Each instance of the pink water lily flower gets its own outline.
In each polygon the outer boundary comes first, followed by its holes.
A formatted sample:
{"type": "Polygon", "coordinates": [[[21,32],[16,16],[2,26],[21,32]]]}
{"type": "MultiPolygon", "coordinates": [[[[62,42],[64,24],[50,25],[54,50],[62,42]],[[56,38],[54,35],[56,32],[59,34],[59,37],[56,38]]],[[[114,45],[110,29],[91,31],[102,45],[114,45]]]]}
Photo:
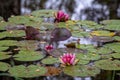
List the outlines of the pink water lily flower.
{"type": "Polygon", "coordinates": [[[62,64],[67,65],[75,65],[77,61],[76,58],[75,54],[69,53],[65,53],[67,54],[62,54],[64,55],[60,57],[60,60],[62,64]]]}
{"type": "Polygon", "coordinates": [[[68,20],[69,19],[69,15],[64,13],[63,11],[57,11],[59,12],[55,13],[55,22],[64,22],[68,20]]]}
{"type": "Polygon", "coordinates": [[[53,46],[51,45],[46,45],[45,48],[46,51],[49,52],[53,50],[53,46]]]}

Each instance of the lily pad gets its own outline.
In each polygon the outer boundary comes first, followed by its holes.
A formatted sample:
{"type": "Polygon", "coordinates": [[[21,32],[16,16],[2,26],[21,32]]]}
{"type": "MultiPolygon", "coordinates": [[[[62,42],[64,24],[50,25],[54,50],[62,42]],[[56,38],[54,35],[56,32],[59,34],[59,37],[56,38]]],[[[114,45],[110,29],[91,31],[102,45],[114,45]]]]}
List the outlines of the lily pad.
{"type": "Polygon", "coordinates": [[[31,78],[35,77],[42,76],[46,73],[46,68],[36,65],[32,65],[26,66],[28,67],[21,65],[17,65],[19,66],[14,66],[10,68],[8,72],[9,72],[11,76],[18,77],[27,78],[31,78]]]}
{"type": "Polygon", "coordinates": [[[2,21],[0,21],[0,30],[5,30],[5,28],[8,24],[8,22],[2,21]]]}
{"type": "Polygon", "coordinates": [[[4,52],[0,52],[0,60],[10,59],[9,58],[13,55],[8,54],[10,53],[4,52]]]}
{"type": "Polygon", "coordinates": [[[82,60],[80,59],[85,60],[98,60],[102,57],[96,53],[87,53],[85,54],[78,54],[76,55],[78,59],[79,59],[82,60]]]}
{"type": "Polygon", "coordinates": [[[89,32],[81,31],[73,31],[72,34],[72,36],[77,37],[90,37],[90,36],[89,32]]]}
{"type": "Polygon", "coordinates": [[[9,46],[16,46],[17,45],[17,41],[13,40],[1,40],[0,42],[0,46],[6,46],[4,47],[9,46]]]}
{"type": "Polygon", "coordinates": [[[120,36],[114,36],[113,38],[115,39],[113,40],[120,41],[120,36]]]}
{"type": "Polygon", "coordinates": [[[49,57],[48,57],[42,60],[42,63],[47,64],[54,64],[58,62],[59,61],[58,58],[55,58],[51,56],[49,57]]]}
{"type": "Polygon", "coordinates": [[[111,49],[104,47],[99,48],[97,49],[97,53],[102,54],[109,54],[113,52],[111,49]]]}
{"type": "Polygon", "coordinates": [[[9,37],[21,37],[25,36],[25,32],[22,30],[12,30],[10,31],[5,31],[0,33],[0,38],[9,37]]]}
{"type": "Polygon", "coordinates": [[[120,61],[118,60],[113,60],[113,61],[109,59],[110,60],[100,60],[95,62],[96,67],[97,67],[104,70],[120,70],[120,61]]]}
{"type": "Polygon", "coordinates": [[[22,50],[24,51],[19,51],[19,53],[13,56],[15,60],[20,61],[25,61],[23,62],[29,61],[27,62],[31,61],[35,61],[39,60],[43,58],[43,55],[41,53],[33,51],[34,50],[22,50]]]}
{"type": "Polygon", "coordinates": [[[34,16],[42,18],[43,17],[53,17],[55,12],[57,12],[57,10],[52,10],[48,9],[50,10],[41,10],[33,11],[31,14],[34,16]]]}
{"type": "Polygon", "coordinates": [[[81,77],[94,76],[100,73],[100,70],[94,66],[80,65],[82,66],[79,65],[75,65],[77,66],[68,66],[63,69],[63,72],[68,75],[75,77],[81,77]]]}
{"type": "Polygon", "coordinates": [[[0,71],[7,71],[10,67],[10,65],[9,64],[4,62],[0,62],[0,71]]]}
{"type": "Polygon", "coordinates": [[[97,31],[92,31],[90,34],[93,36],[103,36],[110,37],[115,35],[115,33],[113,32],[111,32],[103,30],[99,30],[97,31]]]}
{"type": "Polygon", "coordinates": [[[115,53],[111,54],[113,58],[115,58],[120,59],[120,53],[115,53]]]}
{"type": "Polygon", "coordinates": [[[116,43],[112,43],[104,45],[104,47],[105,47],[109,48],[115,52],[118,52],[119,54],[120,50],[120,43],[118,42],[116,43]]]}
{"type": "Polygon", "coordinates": [[[0,46],[0,51],[3,51],[8,49],[10,47],[4,47],[0,46]]]}
{"type": "Polygon", "coordinates": [[[87,20],[82,20],[84,21],[81,20],[76,23],[79,25],[84,29],[92,29],[92,30],[101,28],[103,27],[95,22],[87,20]]]}
{"type": "Polygon", "coordinates": [[[19,24],[24,24],[30,21],[30,17],[26,15],[22,16],[24,15],[20,16],[13,16],[8,19],[8,20],[10,23],[19,24]]]}

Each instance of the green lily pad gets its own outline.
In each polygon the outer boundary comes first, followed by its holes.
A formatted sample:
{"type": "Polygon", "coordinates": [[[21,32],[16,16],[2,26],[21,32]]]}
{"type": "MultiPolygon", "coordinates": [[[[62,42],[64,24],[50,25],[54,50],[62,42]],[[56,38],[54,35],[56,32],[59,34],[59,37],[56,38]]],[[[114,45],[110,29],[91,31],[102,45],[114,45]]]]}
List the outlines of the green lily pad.
{"type": "Polygon", "coordinates": [[[104,70],[120,70],[120,61],[118,60],[113,60],[113,61],[109,59],[110,60],[100,60],[95,62],[96,67],[97,67],[104,70]]]}
{"type": "Polygon", "coordinates": [[[0,71],[7,71],[10,67],[10,65],[9,64],[4,62],[0,62],[0,71]]]}
{"type": "Polygon", "coordinates": [[[58,12],[56,10],[52,10],[48,9],[50,10],[41,10],[33,11],[31,14],[34,16],[42,18],[43,17],[53,17],[55,12],[58,12]]]}
{"type": "Polygon", "coordinates": [[[25,36],[25,32],[22,30],[12,30],[10,31],[5,31],[0,33],[0,38],[9,37],[20,37],[25,36]]]}
{"type": "Polygon", "coordinates": [[[1,40],[0,42],[0,46],[6,46],[4,47],[9,46],[16,46],[17,45],[17,41],[13,40],[1,40]]]}
{"type": "Polygon", "coordinates": [[[24,24],[30,21],[30,16],[24,15],[25,16],[21,15],[23,16],[13,16],[8,19],[8,20],[10,23],[19,24],[24,24]]]}
{"type": "Polygon", "coordinates": [[[4,52],[0,52],[0,60],[10,59],[9,58],[13,55],[8,54],[10,53],[4,52]]]}
{"type": "Polygon", "coordinates": [[[48,23],[46,22],[45,24],[45,22],[40,25],[40,30],[43,30],[41,31],[46,30],[53,30],[55,27],[56,26],[52,23],[48,23]],[[43,27],[44,27],[44,28],[43,29],[43,27]]]}
{"type": "Polygon", "coordinates": [[[72,36],[77,37],[90,37],[90,36],[89,32],[81,31],[73,31],[72,34],[72,36]]]}
{"type": "Polygon", "coordinates": [[[76,77],[81,77],[94,76],[100,73],[100,70],[94,66],[80,65],[82,66],[77,65],[75,66],[68,66],[63,69],[63,72],[68,75],[75,77],[78,76],[76,77]]]}
{"type": "Polygon", "coordinates": [[[112,50],[119,53],[120,51],[120,43],[118,42],[116,43],[112,43],[104,45],[104,47],[110,48],[112,50]]]}
{"type": "Polygon", "coordinates": [[[26,62],[26,61],[30,62],[28,61],[35,61],[39,60],[43,58],[43,55],[41,53],[33,51],[34,50],[22,50],[24,51],[19,51],[19,53],[13,56],[15,60],[20,61],[26,62]]]}
{"type": "Polygon", "coordinates": [[[115,39],[113,40],[120,41],[120,36],[114,36],[113,38],[115,39]]]}
{"type": "Polygon", "coordinates": [[[96,31],[92,31],[90,34],[93,36],[103,36],[110,37],[115,35],[115,33],[113,32],[102,30],[98,30],[96,31]]]}
{"type": "Polygon", "coordinates": [[[97,53],[102,54],[109,54],[113,52],[111,49],[104,47],[99,48],[97,49],[97,53]]]}
{"type": "Polygon", "coordinates": [[[116,31],[120,30],[120,20],[105,20],[101,22],[101,23],[105,25],[104,28],[104,29],[111,30],[116,30],[116,31]]]}
{"type": "Polygon", "coordinates": [[[120,59],[120,53],[115,53],[111,54],[113,58],[115,58],[120,59]]]}
{"type": "Polygon", "coordinates": [[[98,60],[102,57],[96,53],[87,53],[85,54],[76,54],[76,57],[81,60],[81,59],[84,60],[98,60]]]}
{"type": "Polygon", "coordinates": [[[8,72],[9,72],[11,76],[18,77],[27,78],[31,78],[36,77],[43,76],[46,72],[47,71],[46,68],[36,65],[30,65],[26,67],[22,65],[17,65],[19,66],[14,66],[10,68],[8,72]]]}
{"type": "Polygon", "coordinates": [[[0,51],[3,51],[8,49],[10,47],[4,47],[0,46],[0,51]]]}
{"type": "Polygon", "coordinates": [[[92,30],[101,28],[103,27],[95,22],[87,20],[82,20],[84,21],[81,20],[76,23],[82,27],[82,28],[87,29],[92,29],[92,30]]]}
{"type": "Polygon", "coordinates": [[[78,63],[76,64],[84,64],[82,65],[87,64],[89,63],[89,60],[87,60],[79,59],[78,63]]]}
{"type": "Polygon", "coordinates": [[[58,62],[59,61],[58,58],[55,58],[51,56],[49,57],[48,57],[42,60],[42,63],[47,64],[54,64],[58,62]]]}

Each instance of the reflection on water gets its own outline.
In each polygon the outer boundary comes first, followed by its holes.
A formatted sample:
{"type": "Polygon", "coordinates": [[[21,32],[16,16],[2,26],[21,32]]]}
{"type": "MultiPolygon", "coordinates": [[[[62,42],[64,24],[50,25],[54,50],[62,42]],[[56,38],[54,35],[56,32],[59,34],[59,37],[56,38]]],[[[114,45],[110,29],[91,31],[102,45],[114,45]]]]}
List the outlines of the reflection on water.
{"type": "Polygon", "coordinates": [[[97,22],[105,19],[116,19],[120,18],[120,0],[106,0],[108,1],[104,0],[106,1],[101,0],[103,1],[99,0],[84,0],[86,1],[82,0],[21,0],[21,6],[22,4],[21,13],[24,14],[29,13],[34,10],[43,9],[51,9],[62,10],[70,15],[72,20],[92,20],[97,22]]]}

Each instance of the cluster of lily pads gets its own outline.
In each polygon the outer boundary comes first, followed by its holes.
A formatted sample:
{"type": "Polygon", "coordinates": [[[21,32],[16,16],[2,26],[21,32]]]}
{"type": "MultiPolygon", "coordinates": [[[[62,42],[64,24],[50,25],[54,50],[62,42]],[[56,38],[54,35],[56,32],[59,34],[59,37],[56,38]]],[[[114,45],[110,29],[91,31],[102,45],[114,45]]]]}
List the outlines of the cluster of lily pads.
{"type": "Polygon", "coordinates": [[[100,70],[120,70],[120,38],[120,20],[105,20],[100,22],[100,24],[96,23],[97,22],[90,21],[84,20],[86,21],[78,20],[80,21],[74,20],[70,20],[68,15],[62,12],[63,11],[51,10],[37,10],[39,11],[35,11],[28,15],[15,16],[11,16],[8,20],[8,22],[5,22],[1,17],[0,20],[0,68],[1,74],[5,73],[9,75],[11,77],[30,78],[42,76],[49,76],[58,75],[63,72],[63,73],[74,77],[78,76],[80,77],[95,76],[98,74],[100,74],[100,70]],[[71,36],[76,37],[79,39],[84,38],[88,38],[99,43],[102,43],[102,45],[95,46],[91,44],[87,45],[85,44],[81,44],[81,43],[77,41],[72,44],[74,47],[71,48],[70,44],[64,48],[58,48],[59,42],[59,41],[63,41],[69,39],[71,36]],[[58,46],[54,46],[54,42],[56,45],[58,46]],[[54,65],[57,64],[58,66],[54,65]]]}

